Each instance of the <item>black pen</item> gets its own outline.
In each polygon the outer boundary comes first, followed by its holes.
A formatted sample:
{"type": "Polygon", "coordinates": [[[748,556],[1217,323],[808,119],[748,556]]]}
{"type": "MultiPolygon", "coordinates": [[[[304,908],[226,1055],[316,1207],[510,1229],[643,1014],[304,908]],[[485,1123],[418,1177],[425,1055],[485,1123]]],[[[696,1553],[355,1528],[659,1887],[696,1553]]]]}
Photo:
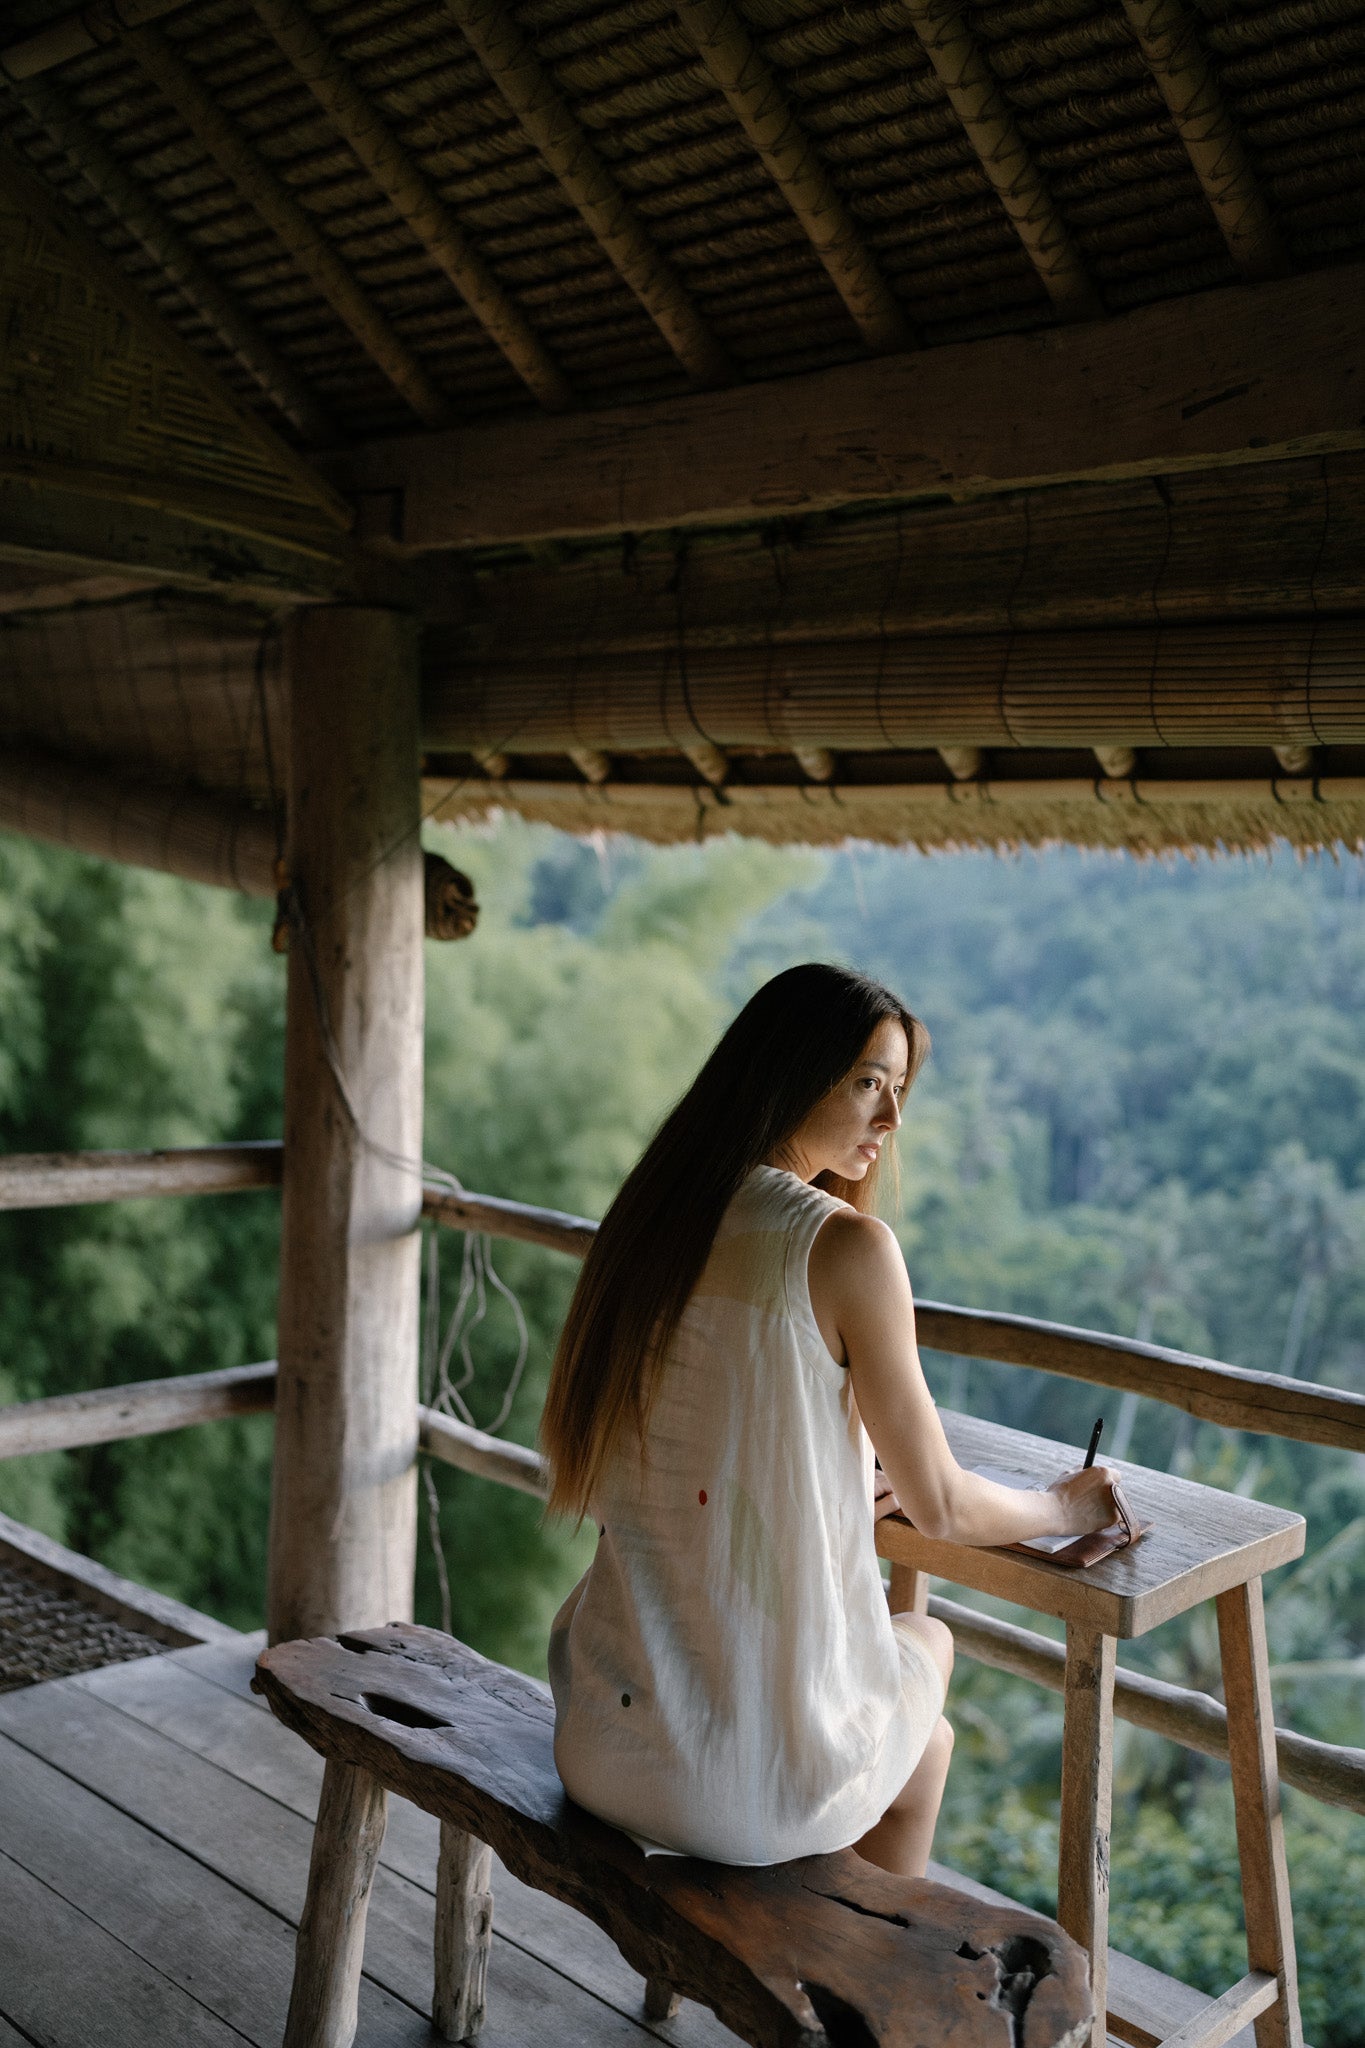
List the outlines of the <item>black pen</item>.
{"type": "Polygon", "coordinates": [[[1092,1468],[1094,1464],[1097,1450],[1104,1425],[1104,1418],[1100,1417],[1095,1422],[1084,1461],[1083,1469],[1087,1470],[1092,1468]]]}

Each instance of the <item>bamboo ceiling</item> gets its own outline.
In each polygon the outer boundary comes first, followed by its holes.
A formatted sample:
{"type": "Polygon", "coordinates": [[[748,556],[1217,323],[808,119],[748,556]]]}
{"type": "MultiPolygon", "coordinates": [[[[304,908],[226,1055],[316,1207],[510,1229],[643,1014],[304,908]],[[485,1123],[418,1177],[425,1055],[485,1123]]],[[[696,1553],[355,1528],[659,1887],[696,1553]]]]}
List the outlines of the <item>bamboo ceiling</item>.
{"type": "Polygon", "coordinates": [[[5,131],[176,324],[236,384],[304,436],[365,433],[525,406],[642,399],[702,378],[769,376],[856,357],[865,346],[929,345],[1047,323],[1070,312],[1123,309],[1250,275],[1327,263],[1365,247],[1365,9],[1355,0],[1301,0],[1255,9],[1218,0],[1024,0],[956,8],[944,0],[746,0],[740,13],[723,0],[521,0],[201,0],[175,11],[133,0],[105,14],[165,17],[122,33],[59,64],[24,36],[64,15],[50,0],[11,0],[5,131]]]}
{"type": "MultiPolygon", "coordinates": [[[[276,592],[343,547],[402,540],[384,487],[361,491],[355,540],[345,541],[348,450],[508,421],[522,434],[588,413],[898,357],[1090,322],[1101,332],[1141,308],[1350,264],[1365,252],[1365,0],[1000,0],[609,0],[100,0],[74,13],[50,0],[11,0],[0,35],[0,142],[23,167],[0,197],[21,224],[27,174],[56,224],[10,261],[11,350],[36,365],[52,341],[25,355],[26,261],[65,321],[47,418],[22,373],[5,385],[4,446],[28,461],[177,471],[181,493],[231,487],[241,532],[270,500],[269,548],[195,540],[160,589],[153,564],[172,557],[155,491],[126,522],[147,540],[130,573],[75,573],[42,525],[7,548],[0,503],[0,738],[26,754],[52,836],[61,773],[138,788],[198,792],[210,807],[193,831],[218,845],[228,802],[258,807],[253,876],[273,864],[267,727],[279,718],[276,592]],[[112,287],[86,276],[65,220],[109,260],[112,287]],[[102,334],[97,376],[76,364],[82,319],[102,334]],[[156,329],[175,338],[176,366],[156,368],[156,329]],[[136,384],[139,444],[119,409],[136,384]],[[256,417],[232,426],[219,389],[256,417]]],[[[1055,838],[1135,846],[1365,843],[1365,458],[1349,451],[1296,459],[1292,430],[1274,462],[1010,492],[980,503],[850,504],[843,512],[551,544],[445,547],[416,560],[408,593],[424,615],[428,803],[457,816],[505,805],[582,830],[614,825],[665,840],[736,828],[778,838],[998,843],[1055,838]]],[[[10,768],[0,818],[22,825],[23,770],[10,768]]]]}

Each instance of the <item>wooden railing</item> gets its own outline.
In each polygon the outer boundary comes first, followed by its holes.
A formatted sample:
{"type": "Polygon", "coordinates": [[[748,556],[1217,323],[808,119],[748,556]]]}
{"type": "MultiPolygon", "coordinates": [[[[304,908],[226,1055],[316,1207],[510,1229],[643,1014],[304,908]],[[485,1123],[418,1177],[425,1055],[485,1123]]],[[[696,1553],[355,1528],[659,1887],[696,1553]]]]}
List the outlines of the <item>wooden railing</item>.
{"type": "MultiPolygon", "coordinates": [[[[923,1302],[917,1305],[919,1336],[930,1349],[1029,1367],[1143,1395],[1223,1426],[1365,1452],[1365,1396],[1239,1368],[1174,1350],[1024,1317],[923,1302]]],[[[0,1408],[0,1459],[160,1433],[200,1422],[270,1410],[275,1398],[277,1366],[269,1361],[225,1370],[60,1396],[0,1408]]],[[[0,1157],[0,1209],[36,1208],[165,1194],[187,1195],[276,1185],[281,1173],[281,1147],[265,1143],[164,1152],[0,1157]]],[[[597,1231],[588,1219],[495,1197],[428,1189],[423,1212],[441,1225],[531,1243],[582,1259],[597,1231]]],[[[1227,1758],[1226,1713],[1211,1696],[1120,1668],[1115,1683],[1116,1715],[1208,1757],[1227,1758]]],[[[960,1651],[978,1662],[1062,1692],[1065,1656],[1061,1643],[934,1595],[928,1609],[951,1627],[960,1651]]],[[[418,1447],[437,1461],[543,1499],[546,1488],[543,1462],[536,1453],[419,1406],[418,1447]]],[[[1280,1776],[1286,1783],[1325,1803],[1365,1813],[1365,1749],[1324,1743],[1277,1727],[1280,1776]]]]}

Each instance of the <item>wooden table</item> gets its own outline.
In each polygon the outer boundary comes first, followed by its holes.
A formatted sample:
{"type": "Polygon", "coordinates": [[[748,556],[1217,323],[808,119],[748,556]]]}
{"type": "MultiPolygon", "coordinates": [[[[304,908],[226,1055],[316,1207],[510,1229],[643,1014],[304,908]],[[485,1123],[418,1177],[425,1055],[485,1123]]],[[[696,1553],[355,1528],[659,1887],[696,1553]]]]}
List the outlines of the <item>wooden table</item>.
{"type": "MultiPolygon", "coordinates": [[[[878,1524],[878,1548],[893,1564],[893,1604],[924,1608],[930,1574],[1062,1619],[1067,1627],[1057,1918],[1090,1953],[1096,2008],[1093,2048],[1105,2048],[1114,1680],[1117,1639],[1138,1636],[1206,1599],[1216,1602],[1249,1958],[1249,1975],[1170,2041],[1167,2048],[1217,2048],[1254,2018],[1257,2048],[1302,2048],[1293,1931],[1285,1855],[1261,1582],[1264,1572],[1303,1554],[1306,1524],[1298,1514],[1117,1460],[1106,1460],[1118,1470],[1135,1513],[1155,1526],[1141,1542],[1086,1570],[1066,1569],[1044,1558],[929,1539],[899,1515],[878,1524]]],[[[963,1466],[994,1465],[1042,1486],[1080,1463],[1077,1449],[963,1415],[945,1412],[942,1419],[955,1455],[963,1466]]],[[[1108,2028],[1142,2048],[1156,2038],[1132,2015],[1110,2012],[1108,2028]]]]}

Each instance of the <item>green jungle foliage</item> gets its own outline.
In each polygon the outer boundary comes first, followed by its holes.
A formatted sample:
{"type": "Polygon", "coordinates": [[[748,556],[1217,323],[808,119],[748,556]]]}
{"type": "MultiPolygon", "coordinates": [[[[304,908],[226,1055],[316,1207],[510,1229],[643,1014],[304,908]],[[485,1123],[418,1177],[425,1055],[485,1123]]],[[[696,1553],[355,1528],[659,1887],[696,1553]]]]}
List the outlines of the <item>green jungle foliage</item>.
{"type": "MultiPolygon", "coordinates": [[[[1365,1391],[1365,874],[1358,863],[1232,862],[1165,866],[1062,853],[1024,857],[788,853],[738,841],[659,853],[615,842],[593,847],[511,823],[437,840],[477,881],[484,916],[471,942],[428,948],[428,1157],[473,1187],[596,1216],[732,1011],[766,975],[802,957],[840,958],[887,978],[931,1026],[936,1051],[908,1106],[899,1228],[919,1295],[1052,1317],[1365,1391]]],[[[265,907],[0,837],[0,1148],[22,1151],[185,1143],[279,1133],[283,982],[265,907]]],[[[277,1198],[265,1194],[0,1216],[0,1399],[24,1398],[266,1358],[272,1354],[277,1198]]],[[[1266,1585],[1279,1721],[1328,1740],[1361,1743],[1365,1664],[1365,1460],[1192,1424],[1173,1410],[1002,1366],[929,1358],[942,1400],[1080,1444],[1102,1410],[1110,1449],[1303,1510],[1309,1553],[1266,1585]]],[[[264,1418],[0,1467],[0,1509],[244,1628],[260,1620],[269,1480],[270,1424],[264,1418]]],[[[1114,1940],[1163,1969],[1217,1991],[1245,1968],[1226,1771],[1138,1731],[1120,1728],[1114,1844],[1114,1940]]],[[[938,1848],[944,1858],[1044,1910],[1054,1906],[1060,1700],[963,1660],[952,1688],[958,1746],[938,1848]]],[[[445,1232],[427,1243],[424,1375],[479,1422],[530,1443],[573,1264],[523,1245],[484,1249],[445,1232]]],[[[522,1497],[443,1469],[424,1476],[418,1608],[492,1654],[541,1670],[548,1619],[590,1551],[522,1497]]],[[[1365,1821],[1288,1794],[1287,1824],[1308,2037],[1323,2048],[1365,2044],[1365,1821]]],[[[1212,1612],[1200,1611],[1124,1648],[1124,1661],[1205,1691],[1218,1688],[1212,1612]]]]}

